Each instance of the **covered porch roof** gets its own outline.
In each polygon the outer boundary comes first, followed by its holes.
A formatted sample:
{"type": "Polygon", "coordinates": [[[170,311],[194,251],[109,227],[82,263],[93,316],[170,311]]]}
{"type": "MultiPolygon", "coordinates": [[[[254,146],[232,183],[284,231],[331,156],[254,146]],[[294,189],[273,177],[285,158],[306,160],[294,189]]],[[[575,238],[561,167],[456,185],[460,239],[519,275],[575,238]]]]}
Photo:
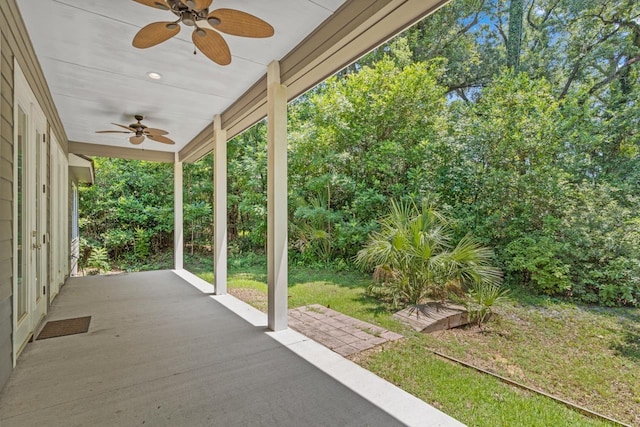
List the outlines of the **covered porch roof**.
{"type": "Polygon", "coordinates": [[[5,426],[45,425],[52,426],[89,425],[254,426],[258,425],[291,426],[393,426],[398,425],[463,426],[452,418],[294,331],[266,332],[266,315],[228,295],[211,296],[212,286],[185,271],[157,271],[70,279],[50,309],[49,320],[92,316],[88,333],[35,341],[27,347],[0,398],[0,425],[5,426]]]}
{"type": "MultiPolygon", "coordinates": [[[[214,116],[219,115],[227,140],[240,133],[267,115],[267,65],[274,60],[279,63],[281,84],[287,87],[286,100],[295,98],[391,37],[437,9],[449,0],[272,0],[267,2],[250,0],[215,0],[210,9],[232,8],[253,14],[270,23],[276,32],[272,38],[255,39],[224,35],[232,53],[232,63],[227,66],[217,65],[201,54],[195,55],[189,27],[168,41],[147,49],[138,49],[132,46],[133,36],[144,26],[152,22],[174,20],[172,13],[129,0],[108,1],[92,0],[16,0],[35,50],[31,57],[41,64],[46,84],[37,88],[42,92],[50,90],[55,106],[47,104],[48,116],[57,118],[50,124],[60,141],[70,141],[69,152],[75,154],[173,162],[177,157],[179,161],[194,161],[212,150],[214,116]],[[94,133],[99,130],[116,129],[110,123],[131,124],[135,114],[143,115],[148,126],[167,130],[176,145],[166,145],[148,140],[137,146],[129,144],[128,136],[94,133]],[[154,81],[147,76],[151,72],[159,73],[163,78],[154,81]]],[[[28,78],[39,80],[37,74],[28,78]]]]}

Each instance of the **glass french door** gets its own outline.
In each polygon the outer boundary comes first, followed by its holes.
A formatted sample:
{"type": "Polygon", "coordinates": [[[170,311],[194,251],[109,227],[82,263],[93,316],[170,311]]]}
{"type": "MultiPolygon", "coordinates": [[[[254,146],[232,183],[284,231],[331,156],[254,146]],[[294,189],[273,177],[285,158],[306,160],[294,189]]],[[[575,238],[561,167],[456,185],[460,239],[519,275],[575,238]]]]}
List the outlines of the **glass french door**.
{"type": "Polygon", "coordinates": [[[16,278],[14,284],[14,356],[18,355],[46,313],[46,302],[48,261],[47,209],[47,147],[45,137],[46,119],[18,68],[16,72],[15,103],[15,173],[14,178],[15,202],[15,264],[16,278]]]}

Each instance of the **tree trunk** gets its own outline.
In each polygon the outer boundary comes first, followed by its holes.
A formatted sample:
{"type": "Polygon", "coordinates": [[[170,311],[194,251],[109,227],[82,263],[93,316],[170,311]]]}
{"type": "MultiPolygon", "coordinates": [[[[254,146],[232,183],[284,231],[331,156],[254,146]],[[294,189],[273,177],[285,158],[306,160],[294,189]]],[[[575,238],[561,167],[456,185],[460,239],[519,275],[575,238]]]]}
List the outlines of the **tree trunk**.
{"type": "Polygon", "coordinates": [[[508,66],[513,69],[516,74],[519,70],[521,49],[523,30],[523,20],[524,0],[511,0],[510,4],[507,49],[507,58],[508,66]]]}

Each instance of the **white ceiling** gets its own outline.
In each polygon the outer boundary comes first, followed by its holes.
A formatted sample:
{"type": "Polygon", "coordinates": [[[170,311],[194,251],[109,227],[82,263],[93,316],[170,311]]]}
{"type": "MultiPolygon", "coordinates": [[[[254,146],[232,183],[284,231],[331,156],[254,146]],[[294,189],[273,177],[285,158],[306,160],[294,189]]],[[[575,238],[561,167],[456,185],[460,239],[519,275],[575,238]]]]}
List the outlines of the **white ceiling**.
{"type": "Polygon", "coordinates": [[[171,12],[152,8],[130,0],[17,0],[22,15],[49,86],[69,140],[121,147],[132,147],[126,134],[96,134],[95,130],[118,130],[111,122],[126,124],[134,123],[133,114],[143,114],[146,126],[166,129],[177,145],[171,146],[147,140],[136,148],[177,152],[211,122],[215,114],[220,114],[265,74],[267,64],[273,60],[279,60],[343,4],[346,0],[214,0],[211,10],[218,8],[234,8],[253,14],[270,23],[275,29],[274,37],[266,39],[252,39],[223,35],[232,52],[232,63],[225,67],[217,65],[200,53],[194,56],[190,28],[185,26],[177,36],[159,45],[143,50],[132,47],[131,41],[139,29],[152,22],[174,20],[171,12]],[[160,73],[163,77],[160,81],[151,80],[146,74],[152,71],[160,73]]]}

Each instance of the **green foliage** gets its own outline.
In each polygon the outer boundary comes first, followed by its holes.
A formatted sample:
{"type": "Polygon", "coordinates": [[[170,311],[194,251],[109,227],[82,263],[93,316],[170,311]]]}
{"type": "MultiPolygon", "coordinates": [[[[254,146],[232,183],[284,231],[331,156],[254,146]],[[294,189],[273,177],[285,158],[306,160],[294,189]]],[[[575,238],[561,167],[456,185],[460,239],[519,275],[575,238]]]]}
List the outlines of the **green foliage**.
{"type": "Polygon", "coordinates": [[[265,251],[267,238],[267,144],[267,130],[266,121],[262,121],[250,129],[228,143],[228,159],[230,172],[228,185],[229,199],[229,214],[228,218],[229,230],[229,239],[241,251],[265,251]]]}
{"type": "Polygon", "coordinates": [[[568,205],[566,217],[562,224],[560,238],[568,242],[571,250],[567,252],[565,258],[571,262],[572,268],[573,286],[571,291],[573,295],[587,302],[599,302],[610,306],[617,305],[639,305],[640,301],[640,233],[640,219],[639,215],[640,201],[636,196],[627,195],[624,199],[620,199],[616,189],[605,184],[593,187],[585,186],[568,205]]]}
{"type": "Polygon", "coordinates": [[[134,236],[133,232],[127,229],[109,229],[101,235],[106,250],[112,254],[117,259],[131,247],[134,241],[134,236]]]}
{"type": "Polygon", "coordinates": [[[164,270],[174,268],[174,260],[173,251],[167,251],[159,253],[149,253],[147,257],[139,259],[133,251],[125,255],[122,259],[118,261],[118,269],[129,272],[164,270]]]}
{"type": "Polygon", "coordinates": [[[334,247],[333,225],[341,219],[339,214],[337,214],[331,210],[331,192],[330,187],[327,187],[327,191],[316,195],[307,203],[300,203],[294,214],[294,235],[296,239],[294,244],[300,251],[302,255],[311,253],[314,258],[326,262],[331,261],[334,247]]]}
{"type": "Polygon", "coordinates": [[[573,288],[570,274],[570,265],[563,263],[567,253],[566,244],[562,244],[547,236],[543,236],[539,238],[531,237],[523,237],[512,241],[505,247],[505,255],[508,260],[508,271],[513,275],[517,276],[520,282],[526,286],[531,284],[537,290],[545,294],[552,295],[565,294],[573,288]]]}
{"type": "Polygon", "coordinates": [[[144,228],[136,228],[134,238],[134,254],[138,260],[142,260],[146,259],[149,255],[150,251],[150,247],[149,238],[148,234],[144,228]]]}
{"type": "Polygon", "coordinates": [[[119,159],[95,158],[97,176],[96,183],[90,187],[80,187],[79,194],[81,216],[86,220],[80,222],[80,233],[88,240],[105,249],[114,261],[122,260],[128,251],[135,251],[135,246],[141,236],[135,232],[140,228],[145,230],[150,251],[159,252],[171,247],[173,242],[173,185],[166,185],[173,182],[172,168],[170,164],[132,161],[119,159]]]}
{"type": "Polygon", "coordinates": [[[193,254],[196,248],[211,246],[213,229],[212,224],[212,208],[211,204],[205,201],[194,201],[194,202],[183,205],[183,211],[185,228],[190,232],[186,243],[191,247],[191,253],[193,254]]]}
{"type": "Polygon", "coordinates": [[[84,272],[85,268],[86,270],[88,260],[92,252],[92,248],[88,241],[84,237],[80,237],[79,242],[79,253],[78,266],[80,270],[84,272]]]}
{"type": "Polygon", "coordinates": [[[466,307],[471,319],[480,326],[491,318],[496,306],[507,301],[510,290],[502,287],[497,283],[477,282],[473,282],[470,287],[466,295],[465,302],[466,307]]]}
{"type": "Polygon", "coordinates": [[[108,253],[106,249],[102,247],[92,247],[91,254],[88,259],[86,264],[88,268],[96,269],[96,273],[102,273],[110,270],[110,267],[108,253]]]}
{"type": "Polygon", "coordinates": [[[297,247],[322,252],[321,257],[335,256],[344,259],[353,257],[364,241],[391,198],[400,199],[419,192],[418,183],[411,179],[413,172],[422,168],[424,139],[433,139],[443,130],[446,117],[444,88],[438,85],[437,76],[442,72],[439,62],[429,64],[419,63],[400,66],[386,57],[370,67],[363,67],[358,72],[342,78],[332,78],[303,102],[294,103],[290,108],[291,147],[290,152],[290,184],[296,206],[292,206],[293,218],[298,234],[297,247]],[[315,203],[319,197],[323,198],[323,203],[315,203]]]}
{"type": "Polygon", "coordinates": [[[415,203],[398,203],[392,200],[391,213],[380,221],[380,231],[372,233],[367,244],[357,255],[356,263],[363,268],[373,268],[376,280],[389,290],[394,302],[416,306],[424,302],[428,298],[445,299],[452,294],[459,294],[472,283],[484,283],[497,286],[501,281],[501,271],[490,264],[492,260],[492,250],[482,246],[470,236],[466,236],[456,243],[452,241],[451,231],[447,220],[425,200],[419,209],[415,203]]]}
{"type": "Polygon", "coordinates": [[[640,205],[636,196],[628,196],[620,201],[617,189],[608,185],[592,186],[584,183],[569,192],[570,196],[564,205],[564,212],[559,220],[545,222],[539,232],[513,240],[505,247],[504,256],[508,271],[517,282],[528,285],[545,294],[571,296],[586,302],[610,305],[638,305],[640,298],[639,274],[640,258],[637,249],[640,245],[638,209],[640,205]]]}

